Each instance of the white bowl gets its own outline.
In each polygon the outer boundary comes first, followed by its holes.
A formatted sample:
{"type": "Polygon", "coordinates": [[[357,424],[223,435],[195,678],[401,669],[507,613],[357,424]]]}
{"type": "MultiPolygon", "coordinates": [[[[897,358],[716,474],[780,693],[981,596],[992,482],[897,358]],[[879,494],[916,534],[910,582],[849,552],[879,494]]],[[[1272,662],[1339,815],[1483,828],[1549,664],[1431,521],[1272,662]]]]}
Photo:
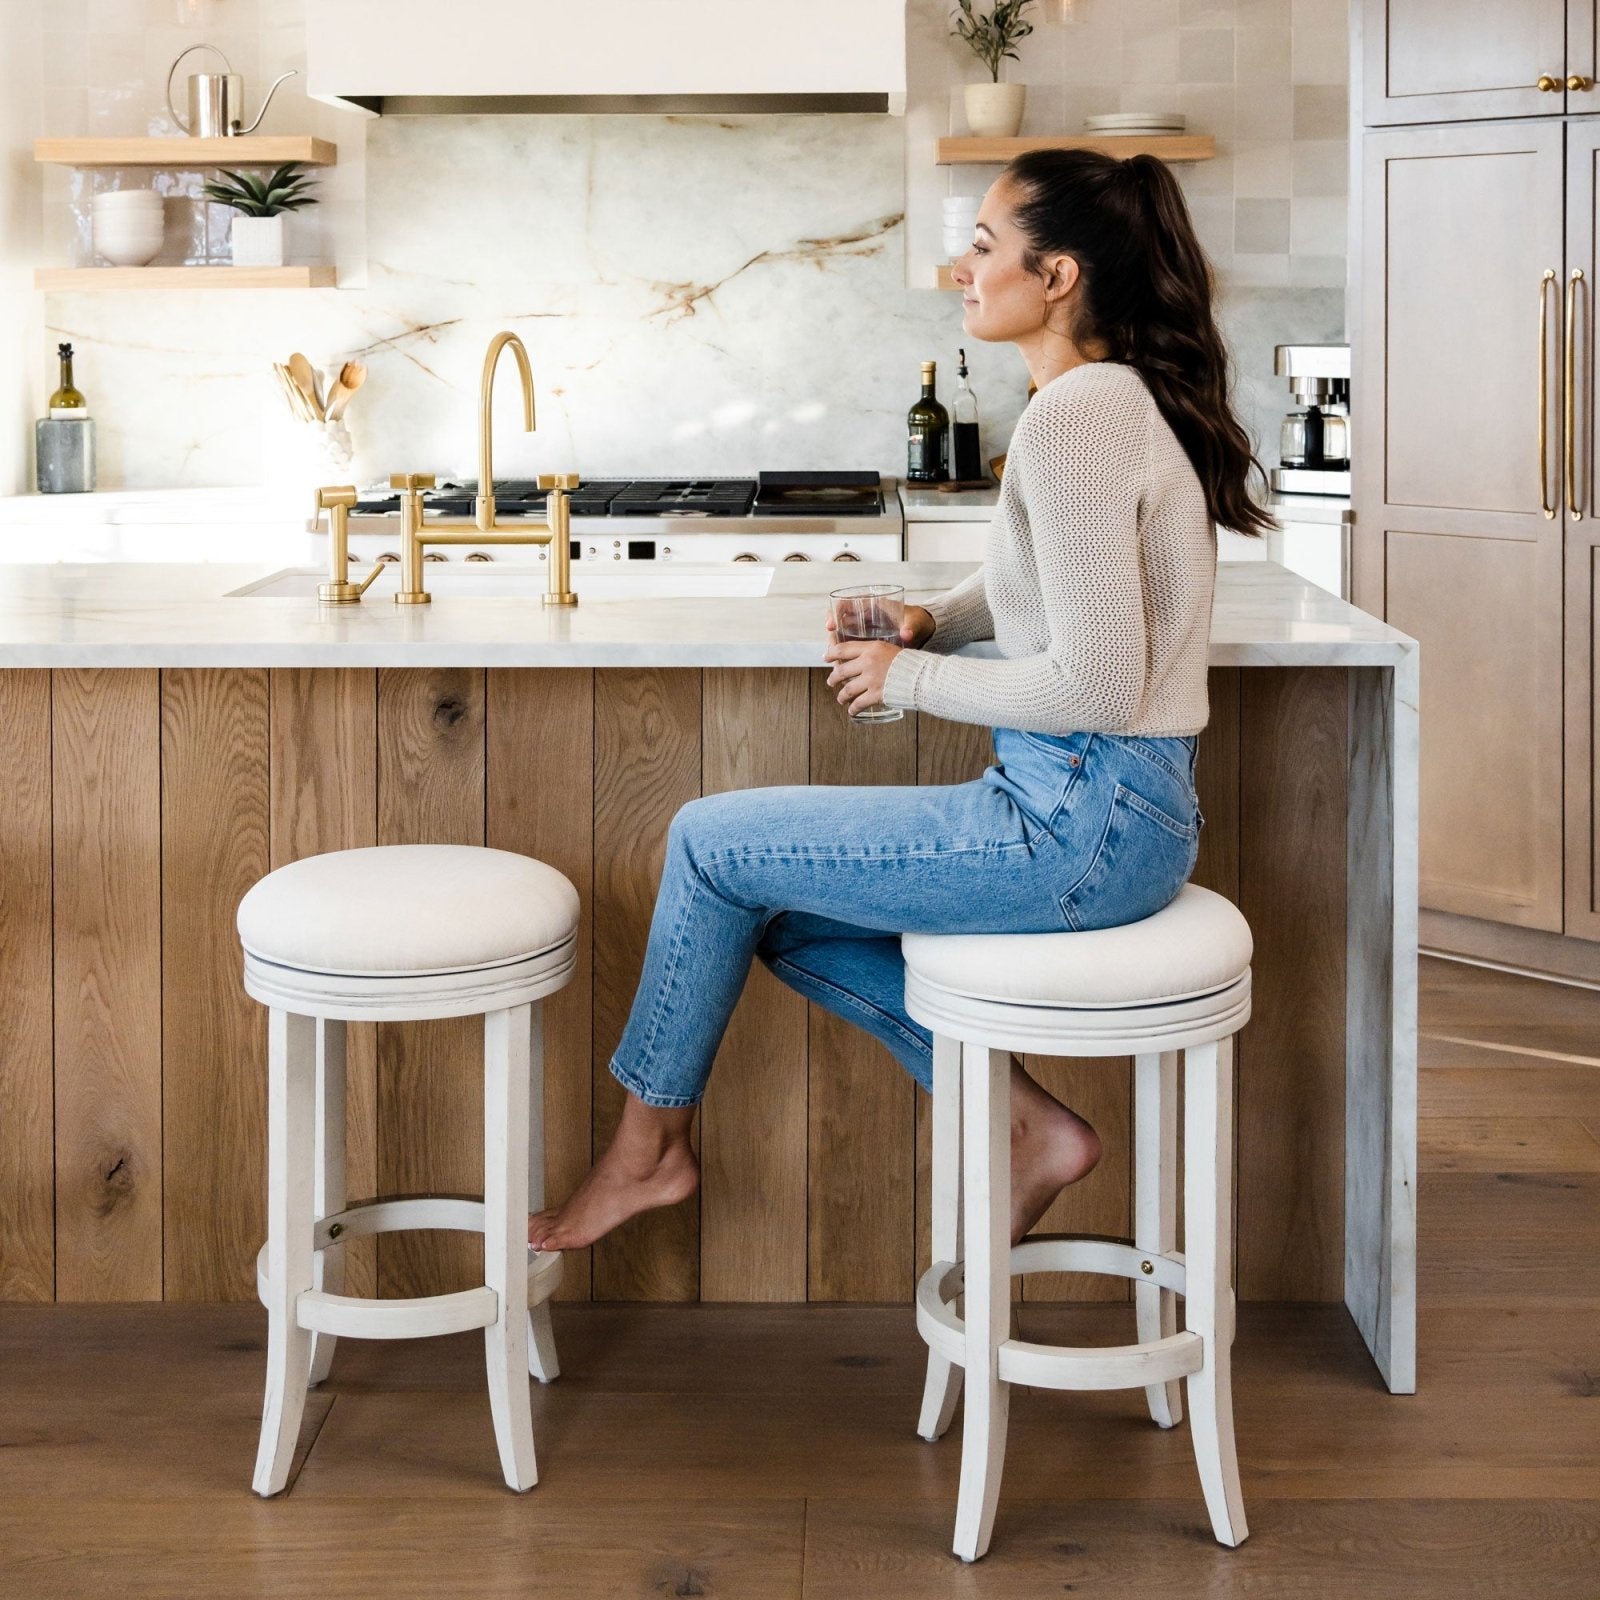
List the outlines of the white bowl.
{"type": "Polygon", "coordinates": [[[92,209],[96,215],[135,215],[161,212],[164,208],[164,197],[153,190],[127,190],[107,192],[93,196],[92,209]]]}
{"type": "Polygon", "coordinates": [[[96,253],[115,266],[142,266],[152,260],[161,250],[164,240],[164,227],[159,219],[151,220],[141,217],[136,221],[119,219],[109,220],[97,217],[93,231],[93,242],[96,253]]]}

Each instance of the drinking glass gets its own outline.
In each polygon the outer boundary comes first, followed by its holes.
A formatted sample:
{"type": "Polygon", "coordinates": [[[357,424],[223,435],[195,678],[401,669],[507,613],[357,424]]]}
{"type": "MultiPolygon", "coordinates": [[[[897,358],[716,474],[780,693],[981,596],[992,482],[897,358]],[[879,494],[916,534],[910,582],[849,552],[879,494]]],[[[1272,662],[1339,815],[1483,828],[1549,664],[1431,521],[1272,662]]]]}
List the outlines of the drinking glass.
{"type": "MultiPolygon", "coordinates": [[[[904,589],[898,585],[879,584],[843,588],[832,592],[830,597],[837,640],[842,641],[882,640],[898,642],[903,619],[904,589]]],[[[891,723],[903,719],[903,710],[879,705],[851,715],[853,721],[865,724],[891,723]]]]}

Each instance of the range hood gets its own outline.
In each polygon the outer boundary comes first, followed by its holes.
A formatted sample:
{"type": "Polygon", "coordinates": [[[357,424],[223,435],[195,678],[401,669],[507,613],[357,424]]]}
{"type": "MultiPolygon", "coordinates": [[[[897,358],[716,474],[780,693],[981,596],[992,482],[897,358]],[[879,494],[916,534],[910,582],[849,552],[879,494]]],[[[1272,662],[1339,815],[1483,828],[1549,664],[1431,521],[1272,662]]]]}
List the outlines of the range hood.
{"type": "Polygon", "coordinates": [[[568,0],[466,0],[442,7],[437,0],[307,0],[307,92],[319,101],[372,114],[535,112],[731,113],[821,111],[904,112],[906,71],[905,0],[603,0],[585,7],[568,0]]]}

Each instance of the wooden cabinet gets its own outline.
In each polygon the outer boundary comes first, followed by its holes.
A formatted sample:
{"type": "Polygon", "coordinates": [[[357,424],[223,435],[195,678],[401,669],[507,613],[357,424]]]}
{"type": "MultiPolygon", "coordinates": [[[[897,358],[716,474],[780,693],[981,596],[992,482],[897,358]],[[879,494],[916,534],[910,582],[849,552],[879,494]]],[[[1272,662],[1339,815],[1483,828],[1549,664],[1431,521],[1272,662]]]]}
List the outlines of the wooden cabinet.
{"type": "Polygon", "coordinates": [[[1466,8],[1457,0],[1365,0],[1360,12],[1364,123],[1371,126],[1530,116],[1553,117],[1600,110],[1596,47],[1596,0],[1475,0],[1466,8]]]}
{"type": "MultiPolygon", "coordinates": [[[[1384,131],[1364,140],[1360,325],[1355,375],[1358,477],[1353,599],[1422,641],[1421,900],[1425,907],[1532,929],[1561,931],[1564,925],[1563,792],[1563,540],[1573,523],[1562,508],[1563,298],[1569,255],[1564,167],[1568,130],[1561,122],[1526,121],[1384,131]]],[[[1593,241],[1593,193],[1578,186],[1570,208],[1593,241]]]]}
{"type": "Polygon", "coordinates": [[[1567,128],[1566,256],[1562,278],[1564,300],[1563,423],[1571,395],[1571,423],[1562,436],[1565,567],[1566,793],[1566,932],[1600,941],[1600,790],[1595,761],[1600,752],[1600,517],[1595,475],[1600,456],[1595,399],[1596,321],[1596,276],[1600,266],[1600,121],[1584,120],[1567,128]]]}

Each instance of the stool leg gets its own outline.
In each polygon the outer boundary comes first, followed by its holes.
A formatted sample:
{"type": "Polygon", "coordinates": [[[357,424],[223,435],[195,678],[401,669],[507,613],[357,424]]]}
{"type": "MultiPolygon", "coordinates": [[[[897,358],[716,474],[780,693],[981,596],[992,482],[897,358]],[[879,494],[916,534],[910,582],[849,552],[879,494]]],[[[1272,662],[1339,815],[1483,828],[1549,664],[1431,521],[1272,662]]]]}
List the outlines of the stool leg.
{"type": "Polygon", "coordinates": [[[1009,1390],[998,1375],[998,1350],[1008,1335],[1010,1307],[1010,1053],[963,1043],[963,1171],[965,1330],[964,1424],[961,1470],[953,1551],[966,1562],[982,1557],[989,1545],[1003,1467],[1007,1431],[1009,1390]]]}
{"type": "MultiPolygon", "coordinates": [[[[960,1231],[961,1185],[961,1044],[957,1040],[936,1033],[933,1038],[932,1168],[931,1183],[931,1249],[933,1261],[954,1263],[961,1258],[960,1231]]],[[[949,1429],[963,1376],[953,1363],[930,1348],[918,1432],[924,1439],[937,1440],[949,1429]]]]}
{"type": "Polygon", "coordinates": [[[485,1281],[499,1301],[496,1321],[485,1329],[486,1360],[492,1416],[505,1482],[520,1493],[537,1482],[528,1381],[528,1155],[526,1145],[530,1112],[530,1006],[522,1005],[485,1014],[484,1164],[485,1172],[484,1229],[485,1281]]]}
{"type": "Polygon", "coordinates": [[[1232,1040],[1186,1051],[1185,1092],[1185,1324],[1203,1340],[1203,1366],[1187,1378],[1192,1438],[1206,1503],[1218,1542],[1237,1547],[1247,1535],[1235,1450],[1231,1389],[1231,1348],[1233,1339],[1232,1250],[1232,1040]]]}
{"type": "MultiPolygon", "coordinates": [[[[316,1023],[316,1119],[314,1181],[314,1215],[318,1221],[343,1210],[347,1202],[345,1160],[346,1126],[346,1023],[339,1019],[317,1018],[316,1023]]],[[[345,1285],[345,1244],[331,1243],[313,1257],[313,1288],[331,1294],[343,1294],[345,1285]]],[[[309,1384],[320,1385],[329,1375],[337,1337],[318,1331],[312,1334],[309,1384]]]]}
{"type": "MultiPolygon", "coordinates": [[[[1171,1254],[1176,1248],[1177,1188],[1177,1052],[1140,1055],[1135,1058],[1135,1246],[1149,1255],[1171,1254]]],[[[1154,1282],[1134,1280],[1138,1339],[1145,1344],[1171,1336],[1177,1331],[1176,1294],[1154,1282]]],[[[1183,1419],[1180,1380],[1146,1386],[1145,1393],[1152,1419],[1162,1428],[1170,1428],[1183,1419]]]]}
{"type": "Polygon", "coordinates": [[[285,1488],[306,1400],[312,1336],[297,1323],[297,1298],[312,1285],[316,1054],[315,1019],[274,1008],[269,1010],[268,1204],[267,1289],[268,1333],[267,1372],[262,1428],[252,1487],[259,1495],[272,1496],[285,1488]]]}
{"type": "MultiPolygon", "coordinates": [[[[530,1007],[529,1037],[530,1085],[529,1094],[528,1209],[536,1214],[545,1206],[545,1159],[543,1105],[543,1029],[542,1002],[534,1002],[530,1007]]],[[[560,1375],[548,1300],[542,1300],[528,1311],[529,1373],[543,1383],[548,1383],[560,1375]]]]}

